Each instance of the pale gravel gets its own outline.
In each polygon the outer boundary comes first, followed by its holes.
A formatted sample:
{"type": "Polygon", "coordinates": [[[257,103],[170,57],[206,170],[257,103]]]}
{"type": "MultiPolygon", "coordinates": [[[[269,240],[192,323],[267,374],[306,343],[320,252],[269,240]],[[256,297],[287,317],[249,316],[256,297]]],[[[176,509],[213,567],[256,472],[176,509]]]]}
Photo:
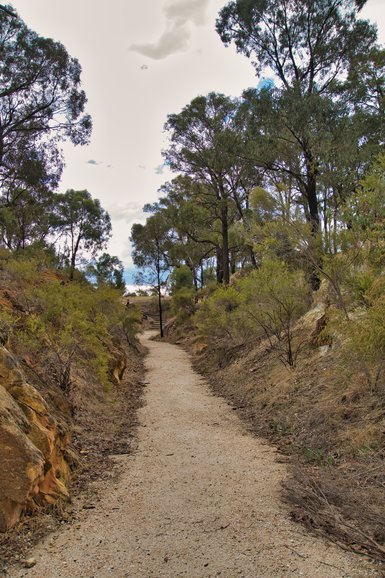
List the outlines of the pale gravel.
{"type": "Polygon", "coordinates": [[[146,404],[139,412],[138,448],[131,456],[116,456],[122,473],[114,482],[99,481],[96,487],[100,500],[95,502],[95,509],[80,510],[77,522],[50,536],[31,553],[38,563],[30,570],[19,568],[13,576],[19,578],[154,578],[169,577],[208,578],[218,576],[222,578],[283,578],[290,577],[323,578],[361,578],[378,575],[374,566],[364,559],[345,552],[321,539],[310,535],[300,526],[291,522],[287,508],[280,501],[280,484],[287,474],[286,468],[273,448],[251,435],[225,401],[211,394],[208,385],[193,371],[187,354],[177,346],[149,340],[150,332],[141,338],[150,351],[146,361],[147,373],[146,404]]]}

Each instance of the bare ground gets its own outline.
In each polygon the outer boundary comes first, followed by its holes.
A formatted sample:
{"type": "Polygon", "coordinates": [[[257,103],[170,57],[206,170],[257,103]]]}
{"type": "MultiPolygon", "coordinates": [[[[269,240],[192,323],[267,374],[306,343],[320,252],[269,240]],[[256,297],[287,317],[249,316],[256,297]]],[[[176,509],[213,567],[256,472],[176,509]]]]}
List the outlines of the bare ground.
{"type": "Polygon", "coordinates": [[[92,485],[97,497],[78,513],[75,523],[64,527],[50,536],[30,554],[36,558],[36,565],[30,569],[19,567],[9,577],[49,578],[126,578],[175,577],[204,578],[215,577],[281,578],[296,576],[327,578],[361,578],[378,575],[375,567],[364,559],[342,551],[319,538],[308,535],[302,527],[293,523],[286,508],[280,500],[281,484],[288,472],[275,450],[254,437],[224,401],[210,393],[208,385],[192,370],[187,354],[173,345],[150,341],[148,332],[142,339],[148,348],[146,406],[139,410],[138,448],[132,455],[116,455],[115,460],[121,469],[119,479],[99,480],[92,485]]]}

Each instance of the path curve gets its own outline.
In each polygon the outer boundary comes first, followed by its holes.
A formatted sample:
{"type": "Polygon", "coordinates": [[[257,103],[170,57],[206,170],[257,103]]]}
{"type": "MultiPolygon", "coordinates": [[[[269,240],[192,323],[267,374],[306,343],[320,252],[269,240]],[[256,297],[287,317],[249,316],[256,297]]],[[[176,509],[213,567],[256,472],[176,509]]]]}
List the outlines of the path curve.
{"type": "Polygon", "coordinates": [[[106,481],[98,483],[100,499],[92,510],[81,510],[76,524],[64,527],[61,532],[51,536],[32,553],[38,562],[33,569],[19,571],[15,577],[46,578],[155,578],[168,577],[209,578],[217,576],[224,578],[281,578],[302,576],[308,578],[362,578],[376,575],[373,567],[364,561],[309,535],[299,526],[290,521],[287,511],[279,500],[280,484],[286,473],[285,466],[277,461],[277,454],[273,449],[248,433],[246,427],[224,401],[210,393],[208,386],[192,369],[187,354],[178,347],[165,343],[150,341],[147,333],[141,338],[150,351],[146,359],[147,375],[146,405],[139,412],[138,450],[130,456],[117,457],[122,468],[122,475],[109,488],[106,481]]]}

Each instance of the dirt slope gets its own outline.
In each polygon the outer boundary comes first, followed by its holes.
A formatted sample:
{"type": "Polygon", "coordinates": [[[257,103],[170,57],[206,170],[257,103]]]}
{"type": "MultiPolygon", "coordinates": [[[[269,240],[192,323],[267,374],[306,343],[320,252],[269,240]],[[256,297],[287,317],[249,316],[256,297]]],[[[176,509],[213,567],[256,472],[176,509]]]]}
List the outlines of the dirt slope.
{"type": "Polygon", "coordinates": [[[296,576],[331,578],[376,576],[374,567],[364,560],[342,552],[320,540],[307,535],[301,527],[292,523],[279,499],[280,483],[286,471],[274,450],[252,437],[224,401],[211,395],[205,382],[193,372],[186,353],[173,345],[149,341],[147,333],[143,340],[150,350],[147,360],[147,405],[139,411],[140,426],[137,452],[130,456],[116,456],[123,471],[112,492],[104,492],[104,482],[98,482],[99,498],[86,510],[82,510],[75,524],[52,536],[32,553],[38,563],[31,569],[20,569],[11,575],[15,577],[77,578],[125,578],[174,577],[204,578],[215,577],[281,578],[296,576]]]}

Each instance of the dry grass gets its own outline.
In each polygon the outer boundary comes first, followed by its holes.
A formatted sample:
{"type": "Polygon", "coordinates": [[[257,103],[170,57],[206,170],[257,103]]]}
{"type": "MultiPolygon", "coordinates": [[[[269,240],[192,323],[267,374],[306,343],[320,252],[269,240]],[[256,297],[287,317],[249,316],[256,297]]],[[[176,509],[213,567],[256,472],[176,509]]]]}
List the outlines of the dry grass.
{"type": "MultiPolygon", "coordinates": [[[[284,490],[285,499],[291,504],[293,518],[326,535],[341,546],[369,556],[385,564],[385,505],[384,501],[385,477],[385,383],[379,383],[375,391],[371,391],[362,375],[355,370],[355,366],[340,355],[338,346],[320,345],[314,337],[319,315],[308,313],[300,338],[306,337],[306,344],[295,369],[286,369],[279,360],[276,352],[264,342],[229,350],[223,354],[224,348],[214,351],[204,343],[194,343],[196,369],[207,376],[215,392],[226,398],[249,424],[249,429],[275,443],[281,452],[289,456],[293,467],[292,475],[284,490]]],[[[194,340],[190,336],[185,345],[194,340]]]]}

